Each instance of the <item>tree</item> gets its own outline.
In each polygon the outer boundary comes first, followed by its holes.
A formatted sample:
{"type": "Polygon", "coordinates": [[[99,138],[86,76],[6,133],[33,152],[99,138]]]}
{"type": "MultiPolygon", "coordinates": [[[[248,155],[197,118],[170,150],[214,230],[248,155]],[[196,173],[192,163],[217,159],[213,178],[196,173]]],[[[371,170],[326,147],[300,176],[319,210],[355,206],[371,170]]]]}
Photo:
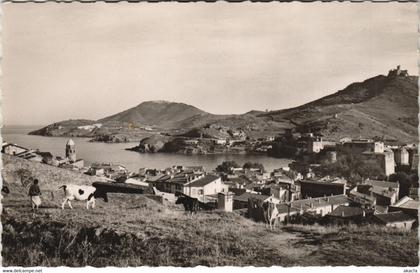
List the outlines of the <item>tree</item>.
{"type": "Polygon", "coordinates": [[[250,169],[254,168],[259,169],[263,172],[265,171],[264,167],[261,163],[255,162],[246,162],[243,166],[244,169],[250,169]]]}
{"type": "Polygon", "coordinates": [[[314,171],[322,176],[326,175],[337,176],[341,176],[352,182],[357,182],[361,181],[366,178],[377,179],[384,179],[384,172],[377,162],[373,161],[365,160],[362,156],[356,155],[349,153],[344,153],[338,157],[336,162],[331,164],[323,164],[314,171]]]}
{"type": "Polygon", "coordinates": [[[237,168],[240,166],[234,161],[223,161],[222,164],[221,164],[216,167],[216,171],[219,172],[227,173],[231,173],[231,169],[233,168],[237,168]]]}
{"type": "Polygon", "coordinates": [[[400,187],[399,192],[399,198],[410,195],[409,194],[409,190],[413,183],[413,180],[411,176],[404,172],[398,172],[389,176],[389,181],[394,182],[399,182],[400,187]]]}
{"type": "Polygon", "coordinates": [[[170,153],[174,153],[178,152],[186,147],[184,140],[181,138],[176,138],[166,143],[165,143],[162,148],[161,151],[163,152],[170,153]]]}
{"type": "Polygon", "coordinates": [[[268,150],[268,155],[273,157],[280,158],[293,158],[297,155],[298,151],[297,144],[293,138],[289,139],[276,139],[276,141],[272,143],[272,148],[268,150]]]}

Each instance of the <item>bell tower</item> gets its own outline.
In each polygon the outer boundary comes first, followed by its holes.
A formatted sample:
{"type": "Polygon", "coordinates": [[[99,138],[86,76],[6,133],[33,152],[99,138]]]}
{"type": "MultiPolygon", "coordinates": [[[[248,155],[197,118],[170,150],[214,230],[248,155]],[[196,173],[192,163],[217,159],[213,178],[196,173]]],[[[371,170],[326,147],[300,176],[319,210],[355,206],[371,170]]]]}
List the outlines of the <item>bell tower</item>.
{"type": "Polygon", "coordinates": [[[70,162],[75,162],[76,160],[76,155],[75,144],[73,140],[71,139],[69,139],[66,144],[66,147],[65,152],[66,158],[68,158],[70,162]]]}

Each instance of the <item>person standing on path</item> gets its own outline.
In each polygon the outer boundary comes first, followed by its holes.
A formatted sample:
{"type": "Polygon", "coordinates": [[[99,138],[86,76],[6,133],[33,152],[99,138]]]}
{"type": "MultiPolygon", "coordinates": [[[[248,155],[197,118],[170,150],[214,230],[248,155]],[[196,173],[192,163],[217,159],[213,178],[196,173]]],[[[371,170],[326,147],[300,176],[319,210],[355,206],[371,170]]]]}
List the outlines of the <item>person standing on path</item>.
{"type": "Polygon", "coordinates": [[[29,195],[31,201],[32,209],[33,210],[38,210],[38,209],[41,204],[41,199],[40,197],[41,193],[40,189],[38,185],[38,179],[34,179],[33,184],[30,186],[28,195],[29,195]]]}

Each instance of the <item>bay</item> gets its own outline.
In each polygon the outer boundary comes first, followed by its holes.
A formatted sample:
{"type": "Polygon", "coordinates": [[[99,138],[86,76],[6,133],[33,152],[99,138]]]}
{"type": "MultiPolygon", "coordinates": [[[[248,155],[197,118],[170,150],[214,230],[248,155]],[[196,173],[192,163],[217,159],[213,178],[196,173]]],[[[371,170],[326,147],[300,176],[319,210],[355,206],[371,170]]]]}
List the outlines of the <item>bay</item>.
{"type": "MultiPolygon", "coordinates": [[[[236,155],[231,154],[201,155],[165,154],[161,153],[151,154],[143,154],[124,150],[127,148],[136,146],[136,143],[118,143],[112,144],[93,142],[89,142],[89,138],[72,138],[76,145],[76,150],[77,158],[85,159],[85,165],[97,162],[121,164],[131,171],[138,172],[141,167],[162,169],[168,167],[176,165],[193,166],[203,166],[207,171],[214,170],[217,165],[226,160],[232,160],[241,165],[248,161],[261,163],[267,171],[282,167],[288,166],[291,160],[274,158],[263,155],[236,155]]],[[[65,156],[65,147],[68,137],[50,137],[27,135],[30,131],[39,128],[16,126],[10,126],[1,128],[3,141],[20,145],[27,148],[36,149],[46,152],[50,152],[55,156],[65,156]]]]}

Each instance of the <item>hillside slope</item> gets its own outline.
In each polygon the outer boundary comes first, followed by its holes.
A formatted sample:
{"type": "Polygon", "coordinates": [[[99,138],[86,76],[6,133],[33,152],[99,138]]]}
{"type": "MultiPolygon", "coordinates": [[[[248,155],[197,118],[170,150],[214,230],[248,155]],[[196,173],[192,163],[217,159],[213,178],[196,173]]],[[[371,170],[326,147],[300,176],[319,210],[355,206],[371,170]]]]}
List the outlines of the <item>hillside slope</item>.
{"type": "Polygon", "coordinates": [[[303,266],[350,265],[416,266],[418,262],[418,240],[416,231],[401,231],[374,226],[358,227],[282,226],[270,231],[263,223],[256,223],[235,213],[227,213],[218,211],[197,213],[193,215],[185,214],[182,206],[156,202],[145,195],[123,194],[109,194],[109,202],[105,203],[100,198],[95,209],[85,210],[85,202],[73,201],[74,210],[66,208],[63,212],[59,207],[62,191],[57,191],[58,186],[66,183],[89,184],[94,178],[74,172],[10,156],[3,155],[4,165],[3,174],[11,192],[2,199],[3,210],[2,216],[2,266],[9,266],[122,266],[227,266],[303,266]],[[26,168],[39,178],[43,203],[36,215],[31,212],[27,191],[15,176],[15,171],[19,168],[26,168]],[[50,196],[55,190],[55,197],[50,196]]]}
{"type": "Polygon", "coordinates": [[[376,137],[395,140],[403,142],[417,142],[418,106],[418,76],[407,76],[389,77],[381,75],[359,83],[354,83],[335,93],[304,105],[294,108],[266,113],[259,116],[269,117],[275,120],[289,120],[298,131],[309,131],[321,133],[327,138],[336,139],[343,137],[376,137]]]}

